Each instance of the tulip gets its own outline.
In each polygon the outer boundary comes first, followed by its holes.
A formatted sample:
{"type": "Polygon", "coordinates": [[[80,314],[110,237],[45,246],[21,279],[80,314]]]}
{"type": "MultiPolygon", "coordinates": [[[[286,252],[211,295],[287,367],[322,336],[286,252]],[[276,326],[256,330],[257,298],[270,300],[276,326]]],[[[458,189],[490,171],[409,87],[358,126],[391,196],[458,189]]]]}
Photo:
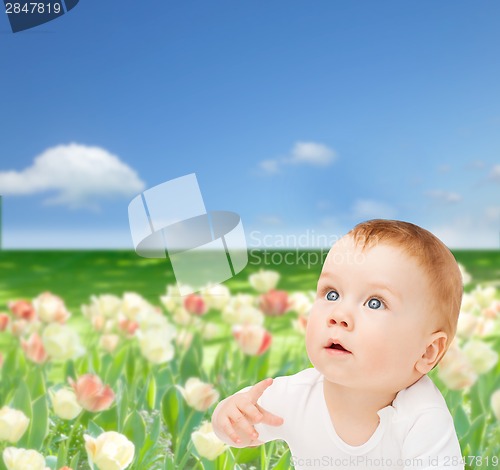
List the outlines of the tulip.
{"type": "Polygon", "coordinates": [[[174,358],[174,348],[171,342],[172,339],[170,330],[162,329],[158,329],[154,330],[150,329],[140,333],[138,336],[140,349],[144,357],[153,364],[160,364],[168,362],[174,358]]]}
{"type": "Polygon", "coordinates": [[[160,301],[168,312],[175,312],[176,308],[183,305],[183,298],[180,293],[179,287],[176,285],[168,285],[166,295],[160,297],[160,301]]]}
{"type": "Polygon", "coordinates": [[[187,311],[192,314],[200,316],[205,314],[209,310],[204,300],[200,295],[195,294],[191,294],[186,296],[184,300],[184,306],[187,311]]]}
{"type": "Polygon", "coordinates": [[[311,296],[306,294],[302,292],[294,292],[288,296],[289,310],[296,312],[299,316],[303,316],[308,315],[312,307],[312,301],[311,296]]]}
{"type": "Polygon", "coordinates": [[[114,295],[104,294],[99,296],[91,296],[91,301],[90,305],[82,305],[81,308],[83,313],[87,318],[91,318],[95,316],[102,316],[108,318],[114,318],[120,310],[122,303],[122,299],[114,295]]]}
{"type": "Polygon", "coordinates": [[[249,276],[249,282],[256,291],[260,293],[265,293],[275,288],[278,282],[280,277],[279,273],[272,271],[260,270],[260,271],[249,276]]]}
{"type": "Polygon", "coordinates": [[[44,470],[46,469],[44,456],[32,449],[28,450],[21,448],[7,447],[3,453],[3,459],[8,470],[44,470]]]}
{"type": "Polygon", "coordinates": [[[462,350],[469,360],[476,373],[483,374],[492,369],[496,364],[498,360],[498,354],[485,342],[478,340],[469,341],[462,350]]]}
{"type": "Polygon", "coordinates": [[[43,342],[41,338],[37,332],[34,332],[26,342],[23,338],[21,341],[21,345],[27,358],[33,362],[38,364],[42,364],[47,360],[48,356],[43,344],[43,342]]]}
{"type": "Polygon", "coordinates": [[[81,344],[79,336],[73,329],[66,325],[62,325],[58,323],[51,323],[43,330],[42,337],[44,347],[51,359],[59,361],[63,361],[81,356],[85,351],[81,344]]]}
{"type": "Polygon", "coordinates": [[[0,410],[0,441],[7,441],[11,443],[16,443],[23,436],[27,429],[30,421],[28,417],[21,411],[11,408],[7,406],[3,406],[0,410]]]}
{"type": "Polygon", "coordinates": [[[487,308],[483,310],[483,314],[485,318],[491,319],[495,319],[500,316],[500,301],[495,301],[487,308]]]}
{"type": "Polygon", "coordinates": [[[131,320],[138,321],[139,318],[146,313],[155,309],[148,301],[146,301],[143,297],[136,293],[132,292],[128,292],[123,295],[121,311],[125,316],[131,320]]]}
{"type": "Polygon", "coordinates": [[[88,435],[84,435],[85,442],[85,446],[89,461],[95,465],[100,470],[122,470],[128,467],[131,463],[134,457],[135,449],[134,444],[123,435],[115,431],[103,432],[96,439],[88,435]]]}
{"type": "Polygon", "coordinates": [[[211,285],[202,290],[202,296],[207,305],[208,309],[223,310],[229,302],[231,297],[229,289],[226,286],[219,284],[215,285],[211,285]]]}
{"type": "Polygon", "coordinates": [[[222,316],[225,321],[231,324],[236,325],[251,324],[258,325],[262,325],[264,322],[264,316],[262,312],[258,309],[250,305],[233,306],[229,305],[224,311],[222,316]]]}
{"type": "Polygon", "coordinates": [[[70,314],[67,310],[63,301],[61,298],[49,292],[43,293],[33,300],[33,305],[41,320],[47,323],[51,323],[55,322],[60,323],[65,323],[70,316],[70,314]]]}
{"type": "Polygon", "coordinates": [[[135,321],[131,320],[127,318],[121,318],[118,323],[119,328],[128,336],[131,337],[135,334],[136,330],[139,328],[139,324],[135,321]]]}
{"type": "Polygon", "coordinates": [[[115,350],[119,343],[120,339],[119,335],[113,334],[105,334],[100,337],[99,344],[100,347],[109,353],[111,353],[115,350]]]}
{"type": "Polygon", "coordinates": [[[458,317],[457,330],[457,335],[462,338],[469,338],[473,336],[476,331],[478,324],[478,317],[473,314],[465,312],[461,312],[458,317]]]}
{"type": "Polygon", "coordinates": [[[491,399],[491,406],[496,419],[500,421],[500,389],[498,389],[492,394],[491,399]]]}
{"type": "Polygon", "coordinates": [[[10,317],[8,314],[4,313],[0,313],[0,332],[6,330],[8,325],[10,321],[10,317]]]}
{"type": "Polygon", "coordinates": [[[270,291],[260,296],[259,303],[259,307],[266,315],[271,316],[280,316],[284,314],[287,310],[289,306],[288,301],[288,293],[285,291],[274,290],[270,290],[270,291]]]}
{"type": "Polygon", "coordinates": [[[16,317],[29,321],[33,321],[36,317],[36,312],[31,302],[27,300],[16,300],[18,301],[9,302],[8,306],[11,311],[16,317]]]}
{"type": "Polygon", "coordinates": [[[192,441],[199,455],[210,460],[214,460],[226,450],[229,447],[217,437],[213,431],[212,424],[205,421],[199,429],[191,434],[192,441]]]}
{"type": "Polygon", "coordinates": [[[219,393],[214,389],[213,385],[205,383],[196,378],[189,378],[185,384],[185,388],[178,386],[178,387],[189,406],[199,411],[205,411],[217,401],[219,397],[219,393]]]}
{"type": "Polygon", "coordinates": [[[467,357],[461,349],[453,343],[441,360],[438,367],[438,376],[448,388],[455,390],[465,389],[471,387],[477,379],[477,374],[467,357]]]}
{"type": "Polygon", "coordinates": [[[97,412],[109,409],[115,397],[113,390],[109,386],[105,386],[97,375],[90,374],[86,374],[78,378],[77,382],[74,382],[70,377],[68,380],[76,394],[77,401],[86,411],[97,412]]]}
{"type": "Polygon", "coordinates": [[[49,393],[54,411],[56,415],[62,419],[71,420],[75,418],[79,415],[83,408],[78,404],[76,395],[73,390],[63,388],[58,390],[57,392],[49,391],[49,393]]]}
{"type": "Polygon", "coordinates": [[[235,338],[239,347],[245,354],[252,355],[262,355],[270,346],[272,341],[272,337],[270,333],[262,327],[258,325],[239,325],[233,328],[233,335],[235,338]]]}

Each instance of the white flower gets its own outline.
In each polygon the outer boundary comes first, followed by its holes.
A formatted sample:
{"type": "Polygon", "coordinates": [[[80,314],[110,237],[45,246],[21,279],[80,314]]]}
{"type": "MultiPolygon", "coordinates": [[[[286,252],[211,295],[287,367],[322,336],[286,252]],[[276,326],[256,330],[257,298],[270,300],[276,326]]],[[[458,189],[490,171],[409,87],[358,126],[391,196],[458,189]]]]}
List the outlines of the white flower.
{"type": "Polygon", "coordinates": [[[21,448],[7,447],[3,453],[3,459],[8,470],[44,470],[46,469],[44,457],[41,454],[34,450],[28,450],[21,448]]]}
{"type": "MultiPolygon", "coordinates": [[[[183,296],[181,295],[179,286],[177,285],[167,285],[166,290],[166,295],[160,297],[160,301],[168,312],[174,312],[177,307],[183,306],[184,300],[183,296]]],[[[181,287],[187,291],[193,292],[193,289],[186,285],[181,287]]]]}
{"type": "Polygon", "coordinates": [[[478,340],[471,340],[463,347],[463,351],[472,365],[476,373],[483,374],[492,369],[496,364],[498,360],[498,354],[485,342],[478,340]]]}
{"type": "Polygon", "coordinates": [[[217,401],[219,397],[219,393],[214,389],[213,385],[203,382],[197,378],[188,378],[185,387],[177,386],[189,406],[199,411],[205,411],[217,401]]]}
{"type": "Polygon", "coordinates": [[[84,354],[85,350],[81,344],[79,336],[73,329],[68,326],[55,323],[50,323],[44,330],[42,334],[42,340],[46,351],[51,358],[57,361],[63,361],[76,358],[84,354]]]}
{"type": "Polygon", "coordinates": [[[457,326],[457,336],[464,338],[469,338],[473,336],[475,332],[478,325],[478,317],[470,313],[464,312],[459,314],[457,326]]]}
{"type": "Polygon", "coordinates": [[[260,270],[260,271],[249,276],[249,282],[256,291],[260,293],[265,293],[275,288],[279,280],[280,276],[278,272],[267,270],[260,270]]]}
{"type": "Polygon", "coordinates": [[[49,394],[51,399],[55,414],[59,417],[66,420],[71,420],[75,418],[82,411],[82,407],[78,404],[77,400],[76,395],[73,390],[62,388],[55,392],[50,389],[49,394]]]}
{"type": "Polygon", "coordinates": [[[91,301],[90,305],[82,305],[82,311],[85,317],[91,318],[97,315],[102,316],[109,318],[115,318],[121,308],[122,304],[122,299],[114,295],[106,294],[98,296],[91,296],[91,301]]]}
{"type": "Polygon", "coordinates": [[[288,296],[289,309],[295,312],[299,315],[308,315],[312,306],[313,302],[310,293],[309,295],[305,293],[301,292],[294,292],[288,296]]]}
{"type": "Polygon", "coordinates": [[[130,320],[139,321],[139,318],[152,311],[154,311],[154,307],[140,295],[134,292],[128,292],[123,295],[121,308],[121,312],[130,320]]]}
{"type": "Polygon", "coordinates": [[[49,323],[56,322],[63,323],[70,317],[70,313],[68,312],[62,299],[59,297],[49,292],[44,292],[33,300],[33,306],[39,317],[42,321],[49,323]]]}
{"type": "Polygon", "coordinates": [[[171,342],[173,338],[171,334],[170,330],[160,329],[149,329],[151,330],[141,331],[137,333],[141,352],[147,360],[155,364],[161,364],[170,361],[174,356],[174,348],[171,342]]]}
{"type": "Polygon", "coordinates": [[[222,315],[223,320],[233,325],[240,324],[247,324],[262,325],[264,322],[264,316],[262,312],[258,309],[250,305],[242,305],[236,308],[229,306],[225,309],[222,315]]]}
{"type": "Polygon", "coordinates": [[[492,304],[495,299],[496,295],[496,289],[492,286],[485,287],[477,286],[471,293],[474,297],[476,301],[479,305],[480,309],[488,308],[492,304]]]}
{"type": "Polygon", "coordinates": [[[480,312],[480,307],[474,295],[468,293],[464,293],[462,299],[460,314],[461,315],[462,313],[477,314],[480,312]]]}
{"type": "Polygon", "coordinates": [[[230,300],[231,297],[229,289],[226,286],[219,284],[215,285],[210,285],[204,288],[201,292],[201,294],[208,307],[208,309],[223,310],[230,300]]]}
{"type": "Polygon", "coordinates": [[[456,390],[468,388],[473,385],[477,378],[477,374],[464,352],[453,341],[448,350],[441,360],[438,366],[438,376],[448,388],[456,390]]]}
{"type": "Polygon", "coordinates": [[[113,334],[105,334],[100,337],[99,344],[100,347],[109,353],[111,353],[115,350],[119,343],[120,339],[119,335],[113,334]]]}
{"type": "Polygon", "coordinates": [[[30,421],[28,417],[21,411],[11,408],[7,406],[3,406],[0,410],[0,441],[7,441],[11,443],[16,443],[23,436],[27,429],[30,421]]]}
{"type": "Polygon", "coordinates": [[[90,462],[96,465],[99,470],[122,470],[128,467],[134,458],[135,449],[134,444],[123,435],[117,432],[109,431],[101,434],[95,439],[88,435],[84,435],[86,451],[90,462]]]}
{"type": "Polygon", "coordinates": [[[173,312],[172,318],[175,323],[182,326],[186,326],[198,323],[199,317],[192,316],[185,308],[181,305],[177,306],[173,312]]]}
{"type": "Polygon", "coordinates": [[[213,431],[211,423],[205,422],[199,429],[191,434],[191,438],[196,449],[200,456],[208,459],[209,460],[214,460],[226,450],[229,447],[217,437],[213,431]]]}

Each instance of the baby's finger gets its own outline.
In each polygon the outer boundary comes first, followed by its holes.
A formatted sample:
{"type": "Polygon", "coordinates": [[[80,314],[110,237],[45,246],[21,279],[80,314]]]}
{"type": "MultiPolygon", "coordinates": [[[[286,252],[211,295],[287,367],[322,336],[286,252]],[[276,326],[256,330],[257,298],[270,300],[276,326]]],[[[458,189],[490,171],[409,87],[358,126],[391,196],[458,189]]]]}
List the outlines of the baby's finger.
{"type": "Polygon", "coordinates": [[[227,417],[226,417],[222,420],[221,427],[223,431],[234,443],[238,444],[242,442],[241,439],[234,428],[229,418],[227,417]]]}
{"type": "Polygon", "coordinates": [[[252,402],[256,403],[257,401],[266,389],[268,387],[273,383],[273,379],[271,378],[267,378],[256,384],[247,392],[251,398],[252,402]]]}
{"type": "Polygon", "coordinates": [[[263,416],[259,409],[258,410],[258,405],[252,403],[247,401],[242,402],[237,404],[237,408],[254,424],[259,422],[262,420],[263,416]]]}
{"type": "Polygon", "coordinates": [[[273,414],[258,405],[256,405],[258,409],[262,414],[263,415],[262,422],[262,423],[275,426],[279,426],[283,424],[284,423],[284,419],[283,418],[273,414]]]}
{"type": "Polygon", "coordinates": [[[239,436],[245,435],[249,437],[250,439],[254,439],[258,437],[254,427],[249,423],[246,416],[242,414],[240,410],[236,407],[228,413],[229,419],[231,420],[233,428],[239,436]]]}

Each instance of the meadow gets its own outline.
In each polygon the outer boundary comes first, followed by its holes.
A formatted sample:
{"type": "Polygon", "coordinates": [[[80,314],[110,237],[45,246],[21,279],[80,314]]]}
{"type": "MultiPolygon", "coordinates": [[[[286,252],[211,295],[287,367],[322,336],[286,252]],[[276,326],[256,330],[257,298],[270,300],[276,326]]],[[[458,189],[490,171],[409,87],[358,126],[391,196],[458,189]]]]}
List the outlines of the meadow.
{"type": "MultiPolygon", "coordinates": [[[[33,470],[86,469],[112,470],[129,469],[291,469],[289,448],[278,440],[256,448],[239,449],[226,447],[216,437],[210,427],[210,415],[220,399],[269,376],[289,375],[310,366],[304,347],[304,328],[325,253],[317,251],[252,251],[246,268],[221,288],[215,287],[184,299],[176,295],[175,281],[168,260],[139,258],[133,251],[4,251],[0,252],[0,352],[2,361],[0,391],[0,469],[21,470],[32,464],[33,470]],[[119,449],[120,459],[102,450],[109,449],[119,449]],[[3,423],[10,423],[10,431],[2,430],[3,423]]],[[[467,468],[497,468],[500,451],[500,294],[500,251],[454,251],[455,256],[469,275],[457,344],[445,363],[430,374],[444,395],[453,416],[467,468]]]]}

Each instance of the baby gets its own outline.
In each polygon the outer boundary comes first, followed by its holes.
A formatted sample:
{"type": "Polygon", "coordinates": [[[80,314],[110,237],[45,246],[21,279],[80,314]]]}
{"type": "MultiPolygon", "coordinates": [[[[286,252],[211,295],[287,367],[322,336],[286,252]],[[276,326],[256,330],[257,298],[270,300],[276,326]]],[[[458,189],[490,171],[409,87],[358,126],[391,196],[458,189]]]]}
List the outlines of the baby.
{"type": "Polygon", "coordinates": [[[441,394],[427,374],[442,358],[454,337],[463,291],[461,274],[453,255],[439,239],[426,230],[407,222],[388,220],[371,220],[359,224],[333,246],[328,254],[318,281],[316,298],[309,315],[306,333],[306,350],[313,367],[293,375],[264,380],[221,401],[213,412],[212,421],[214,431],[221,440],[234,447],[256,446],[277,439],[285,440],[291,450],[291,465],[298,469],[463,469],[464,465],[452,417],[441,394]]]}

